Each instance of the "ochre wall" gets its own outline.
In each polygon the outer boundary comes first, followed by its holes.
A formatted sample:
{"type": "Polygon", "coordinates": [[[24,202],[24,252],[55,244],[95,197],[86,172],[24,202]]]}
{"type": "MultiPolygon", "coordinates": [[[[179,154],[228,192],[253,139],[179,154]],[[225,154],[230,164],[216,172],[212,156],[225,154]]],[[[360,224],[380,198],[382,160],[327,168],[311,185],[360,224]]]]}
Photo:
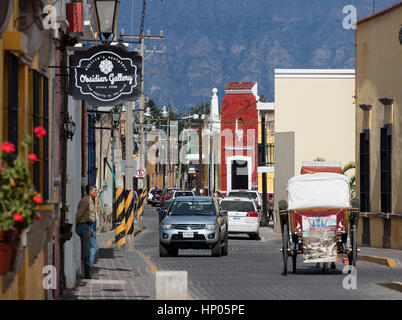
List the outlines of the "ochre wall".
{"type": "Polygon", "coordinates": [[[44,276],[43,272],[44,264],[44,253],[42,250],[34,262],[30,267],[29,262],[29,247],[25,247],[25,254],[20,271],[9,288],[3,293],[2,287],[3,283],[3,277],[0,277],[0,300],[45,300],[45,291],[42,283],[44,276]]]}
{"type": "Polygon", "coordinates": [[[382,248],[383,246],[383,238],[384,224],[384,220],[385,219],[381,218],[370,217],[370,245],[371,247],[382,248]]]}
{"type": "MultiPolygon", "coordinates": [[[[45,299],[45,292],[42,285],[43,275],[42,271],[44,266],[44,252],[41,251],[34,263],[30,267],[28,256],[28,247],[26,247],[25,257],[21,268],[18,274],[15,278],[10,288],[4,292],[2,291],[3,277],[0,276],[0,300],[37,299],[45,299]]],[[[19,63],[19,92],[18,137],[19,143],[28,134],[33,136],[32,113],[30,112],[32,105],[32,93],[31,76],[32,70],[39,70],[39,54],[37,54],[31,66],[19,63]]],[[[8,140],[7,122],[8,86],[6,82],[8,69],[5,63],[5,55],[10,52],[4,50],[4,40],[0,37],[0,129],[0,143],[8,140]]],[[[7,31],[10,32],[18,32],[14,23],[19,16],[19,0],[14,0],[14,7],[10,22],[7,31]]],[[[32,152],[32,148],[24,153],[20,153],[28,163],[28,153],[32,152]]],[[[32,174],[32,165],[30,170],[32,174]]],[[[18,150],[22,150],[20,146],[18,150]]]]}
{"type": "MultiPolygon", "coordinates": [[[[381,209],[381,180],[380,131],[384,124],[389,123],[387,113],[391,106],[386,107],[378,100],[382,98],[394,98],[393,113],[393,126],[392,131],[393,139],[392,162],[392,212],[402,214],[402,197],[398,196],[402,186],[402,94],[401,86],[402,80],[402,47],[399,42],[398,35],[402,19],[402,5],[400,7],[390,12],[371,19],[357,25],[356,34],[356,82],[357,106],[363,104],[372,105],[370,140],[370,194],[371,212],[379,213],[381,209]]],[[[364,113],[369,111],[364,111],[357,107],[356,112],[356,159],[358,159],[360,151],[359,144],[360,133],[364,130],[364,113]]],[[[357,173],[356,178],[356,191],[360,193],[360,178],[357,173]]],[[[356,172],[360,171],[360,165],[357,160],[356,172]]]]}
{"type": "MultiPolygon", "coordinates": [[[[383,248],[384,222],[384,218],[380,217],[370,216],[370,247],[383,248]]],[[[394,216],[395,217],[391,217],[391,249],[398,249],[402,250],[402,239],[401,235],[402,229],[402,219],[394,216]]],[[[358,246],[362,246],[363,228],[363,219],[364,218],[360,217],[358,222],[357,233],[358,246]]]]}
{"type": "Polygon", "coordinates": [[[20,292],[20,296],[19,299],[30,300],[41,300],[45,299],[45,292],[43,286],[43,279],[44,275],[42,273],[44,265],[44,254],[42,250],[38,257],[32,265],[33,266],[29,266],[29,262],[27,258],[24,260],[24,265],[21,271],[25,273],[24,275],[25,281],[21,285],[21,289],[24,288],[25,290],[20,292]]]}
{"type": "Polygon", "coordinates": [[[400,5],[362,22],[357,23],[356,36],[356,129],[355,135],[356,139],[356,194],[360,195],[360,165],[359,161],[360,147],[360,134],[365,129],[370,129],[370,202],[371,206],[370,227],[370,236],[371,246],[382,248],[384,244],[383,238],[384,234],[384,217],[374,217],[381,213],[381,165],[380,142],[380,130],[386,124],[392,123],[392,215],[390,215],[391,223],[391,249],[402,249],[402,199],[401,195],[402,181],[402,95],[401,87],[402,79],[402,46],[399,42],[398,35],[402,19],[402,6],[400,5]],[[381,98],[391,98],[395,101],[392,106],[385,106],[378,100],[381,98]],[[362,110],[358,105],[372,105],[372,112],[362,110]]]}
{"type": "Polygon", "coordinates": [[[395,249],[402,249],[402,219],[400,218],[395,218],[391,220],[391,247],[395,249]]]}
{"type": "Polygon", "coordinates": [[[360,246],[362,245],[363,226],[363,218],[361,217],[360,216],[358,220],[357,231],[357,245],[360,246]]]}

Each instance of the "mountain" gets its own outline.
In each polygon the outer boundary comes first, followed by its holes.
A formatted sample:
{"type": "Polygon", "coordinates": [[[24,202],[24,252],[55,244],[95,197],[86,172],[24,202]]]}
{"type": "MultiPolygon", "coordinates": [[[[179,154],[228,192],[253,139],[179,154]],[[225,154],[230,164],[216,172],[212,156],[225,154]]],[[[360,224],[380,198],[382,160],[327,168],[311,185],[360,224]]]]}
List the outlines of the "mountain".
{"type": "MultiPolygon", "coordinates": [[[[342,12],[345,6],[352,5],[356,8],[358,20],[372,14],[373,0],[366,0],[233,0],[147,0],[144,32],[151,31],[151,35],[158,35],[161,29],[164,33],[164,40],[146,40],[147,51],[155,46],[159,50],[166,45],[166,53],[146,54],[145,69],[145,93],[159,105],[170,105],[180,112],[187,112],[190,106],[210,101],[213,87],[217,88],[220,102],[223,98],[225,85],[231,81],[258,81],[258,94],[264,94],[270,102],[274,100],[274,68],[298,68],[302,69],[315,68],[354,68],[354,30],[343,28],[343,21],[348,14],[342,12]]],[[[122,27],[126,34],[138,34],[140,29],[143,0],[121,0],[119,20],[119,31],[122,27]]],[[[375,0],[377,12],[399,1],[393,0],[375,0]]]]}

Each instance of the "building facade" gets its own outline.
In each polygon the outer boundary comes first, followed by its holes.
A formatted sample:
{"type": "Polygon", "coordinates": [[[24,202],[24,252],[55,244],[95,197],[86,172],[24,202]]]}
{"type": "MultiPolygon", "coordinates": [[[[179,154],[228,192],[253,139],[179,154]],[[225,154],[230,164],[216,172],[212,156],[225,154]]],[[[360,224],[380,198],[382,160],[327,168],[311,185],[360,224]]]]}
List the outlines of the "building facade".
{"type": "MultiPolygon", "coordinates": [[[[286,188],[288,179],[300,173],[303,161],[312,161],[318,159],[329,161],[339,161],[343,167],[351,161],[355,161],[355,107],[354,103],[355,79],[354,70],[347,69],[343,70],[320,70],[316,69],[310,70],[291,70],[275,69],[275,210],[277,215],[278,202],[283,199],[287,200],[286,188]]],[[[280,230],[279,221],[276,217],[275,229],[280,230]]]]}
{"type": "Polygon", "coordinates": [[[258,147],[258,116],[257,105],[258,99],[256,82],[230,82],[225,88],[225,95],[221,105],[221,170],[220,192],[225,195],[231,190],[242,189],[257,189],[258,183],[257,161],[258,147]]]}
{"type": "Polygon", "coordinates": [[[260,100],[257,105],[259,123],[258,132],[258,142],[259,146],[258,153],[258,190],[262,195],[263,191],[263,176],[266,175],[266,180],[267,194],[273,196],[274,194],[275,161],[274,154],[275,132],[275,103],[261,102],[260,100]],[[263,128],[265,128],[265,151],[263,147],[263,128]]]}
{"type": "MultiPolygon", "coordinates": [[[[37,192],[43,196],[44,204],[39,210],[47,208],[57,215],[58,211],[58,192],[52,187],[57,182],[55,178],[60,160],[57,154],[51,154],[52,147],[59,145],[58,137],[52,129],[58,126],[56,113],[53,107],[55,98],[54,91],[56,79],[55,72],[48,68],[55,63],[56,42],[55,37],[56,30],[41,28],[43,22],[40,17],[38,21],[34,20],[41,16],[43,6],[40,1],[11,0],[2,2],[0,9],[0,88],[0,142],[9,141],[15,145],[17,155],[22,156],[28,164],[28,154],[35,153],[40,160],[29,165],[30,178],[37,192]],[[20,145],[26,135],[34,136],[34,128],[39,126],[44,127],[47,132],[46,136],[41,139],[34,138],[34,143],[24,151],[20,145]]],[[[29,236],[18,252],[20,260],[16,269],[0,277],[0,299],[35,299],[57,298],[59,290],[45,290],[42,285],[44,265],[53,265],[58,271],[60,266],[60,252],[58,227],[58,220],[55,225],[45,242],[41,246],[36,237],[29,236]],[[32,256],[34,250],[38,253],[32,256]]],[[[33,234],[38,227],[31,225],[28,233],[33,234]]],[[[57,270],[57,281],[61,278],[57,270]]]]}
{"type": "Polygon", "coordinates": [[[83,24],[84,20],[91,22],[91,11],[89,1],[74,2],[68,1],[8,0],[2,2],[0,9],[0,95],[0,142],[11,141],[16,147],[16,152],[27,160],[30,153],[35,153],[40,160],[30,165],[30,177],[37,192],[42,195],[44,202],[39,208],[41,212],[52,212],[53,223],[50,229],[35,222],[27,230],[27,235],[18,254],[18,268],[0,278],[0,299],[58,299],[64,288],[73,288],[76,284],[76,279],[81,267],[80,258],[80,242],[74,230],[75,214],[86,181],[81,180],[86,176],[84,159],[85,149],[85,104],[81,101],[75,101],[68,96],[68,76],[66,72],[68,64],[68,55],[72,53],[79,37],[93,39],[91,23],[83,24]],[[24,153],[19,146],[26,134],[34,137],[34,129],[38,126],[44,127],[48,134],[41,139],[34,138],[34,144],[24,153]],[[65,125],[69,119],[75,123],[76,134],[70,137],[66,135],[65,125]],[[50,269],[53,280],[51,286],[45,288],[43,284],[44,277],[50,269]],[[42,234],[36,235],[38,229],[42,234]]]}
{"type": "Polygon", "coordinates": [[[155,127],[146,134],[147,147],[146,145],[146,164],[147,172],[148,190],[155,188],[159,189],[180,187],[181,179],[179,156],[179,146],[181,143],[178,136],[178,132],[173,130],[177,130],[177,121],[166,121],[167,125],[159,125],[159,129],[155,127]]]}
{"type": "Polygon", "coordinates": [[[393,6],[357,22],[356,37],[356,95],[357,99],[356,116],[356,193],[360,199],[361,209],[361,215],[358,226],[359,238],[359,244],[373,247],[402,249],[402,199],[401,195],[402,177],[402,94],[400,85],[402,81],[402,33],[401,29],[402,13],[402,1],[393,6]]]}

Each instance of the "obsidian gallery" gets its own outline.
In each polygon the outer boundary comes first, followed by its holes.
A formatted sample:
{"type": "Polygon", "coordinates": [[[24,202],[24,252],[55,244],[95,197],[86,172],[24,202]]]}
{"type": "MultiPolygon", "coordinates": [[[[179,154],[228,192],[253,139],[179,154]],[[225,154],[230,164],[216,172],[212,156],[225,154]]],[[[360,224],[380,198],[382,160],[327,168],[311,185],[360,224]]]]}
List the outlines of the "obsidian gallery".
{"type": "Polygon", "coordinates": [[[135,100],[140,93],[141,57],[135,52],[128,51],[120,47],[99,45],[84,51],[76,51],[70,58],[70,83],[69,90],[74,99],[79,100],[84,100],[96,106],[112,106],[117,105],[129,100],[135,100]]]}

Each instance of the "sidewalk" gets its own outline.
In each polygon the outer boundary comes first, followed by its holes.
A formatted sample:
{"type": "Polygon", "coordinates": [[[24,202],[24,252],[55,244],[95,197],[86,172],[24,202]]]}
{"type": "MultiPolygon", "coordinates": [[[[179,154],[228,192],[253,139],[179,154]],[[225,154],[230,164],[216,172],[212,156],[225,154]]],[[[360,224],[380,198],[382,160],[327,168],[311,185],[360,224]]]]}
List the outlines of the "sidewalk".
{"type": "Polygon", "coordinates": [[[381,264],[390,267],[402,268],[402,250],[390,249],[379,248],[365,247],[359,247],[360,251],[358,255],[358,258],[364,261],[366,261],[381,264]]]}
{"type": "MultiPolygon", "coordinates": [[[[271,220],[268,227],[260,227],[260,235],[261,241],[266,242],[275,239],[282,239],[281,233],[275,232],[273,229],[273,223],[271,220]]],[[[278,249],[279,251],[279,248],[278,249]]]]}
{"type": "Polygon", "coordinates": [[[90,300],[94,299],[99,300],[108,299],[155,300],[155,276],[151,266],[147,264],[137,251],[124,251],[126,249],[116,248],[114,244],[115,234],[113,230],[108,232],[97,234],[97,239],[99,250],[96,255],[94,267],[95,273],[93,279],[77,279],[77,285],[75,289],[65,291],[62,298],[64,300],[90,300]]]}

